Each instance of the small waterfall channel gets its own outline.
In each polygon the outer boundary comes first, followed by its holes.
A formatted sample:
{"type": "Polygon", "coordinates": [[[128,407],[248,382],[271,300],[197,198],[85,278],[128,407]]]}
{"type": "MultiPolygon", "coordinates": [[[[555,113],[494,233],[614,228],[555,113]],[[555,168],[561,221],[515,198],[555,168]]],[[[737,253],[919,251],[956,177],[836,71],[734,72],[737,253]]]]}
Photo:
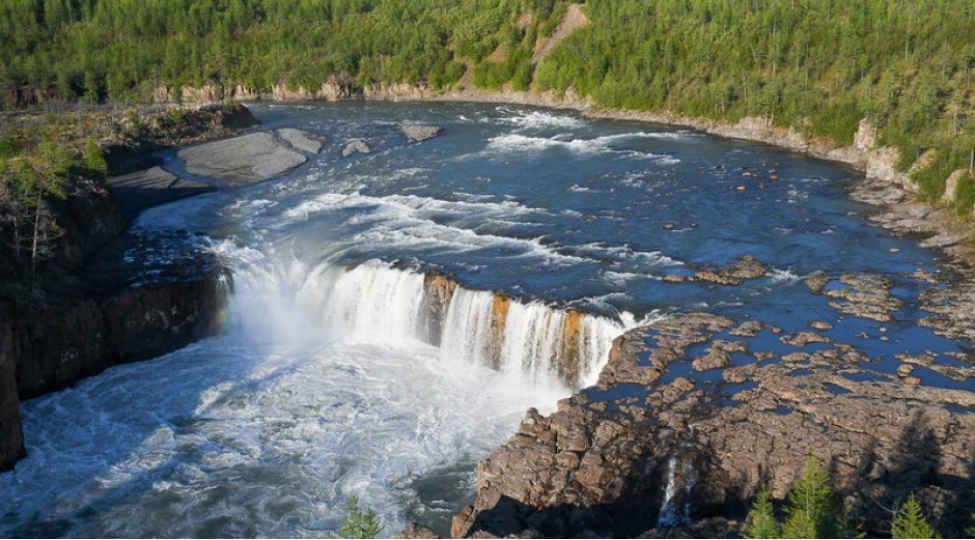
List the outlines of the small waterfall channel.
{"type": "Polygon", "coordinates": [[[664,489],[664,496],[656,524],[657,528],[675,528],[690,523],[691,493],[698,480],[698,473],[693,460],[695,455],[694,448],[691,442],[693,440],[694,426],[690,425],[689,431],[667,462],[667,482],[664,489]]]}

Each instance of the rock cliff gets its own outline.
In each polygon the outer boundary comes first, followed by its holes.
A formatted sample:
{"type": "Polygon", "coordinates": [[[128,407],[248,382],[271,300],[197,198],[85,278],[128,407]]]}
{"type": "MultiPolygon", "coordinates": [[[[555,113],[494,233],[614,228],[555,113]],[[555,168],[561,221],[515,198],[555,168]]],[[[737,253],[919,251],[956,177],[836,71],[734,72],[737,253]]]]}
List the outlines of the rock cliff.
{"type": "MultiPolygon", "coordinates": [[[[10,468],[25,452],[19,409],[20,400],[63,388],[120,363],[156,357],[218,331],[229,288],[229,277],[215,260],[201,253],[183,253],[170,271],[146,280],[131,273],[122,258],[126,250],[132,247],[132,239],[125,233],[127,225],[143,208],[172,199],[173,193],[164,193],[172,182],[162,186],[141,184],[122,188],[139,190],[142,195],[116,197],[111,185],[89,179],[77,179],[69,198],[56,209],[58,225],[64,230],[53,257],[38,270],[44,287],[30,298],[0,300],[0,470],[10,468]]],[[[103,141],[111,141],[107,148],[109,170],[120,173],[141,169],[153,161],[147,154],[156,148],[234,134],[257,122],[244,108],[209,107],[184,111],[178,124],[166,110],[140,112],[140,130],[126,124],[131,118],[104,118],[93,115],[85,125],[98,125],[103,141]]],[[[3,275],[4,283],[17,283],[18,276],[3,275]]]]}

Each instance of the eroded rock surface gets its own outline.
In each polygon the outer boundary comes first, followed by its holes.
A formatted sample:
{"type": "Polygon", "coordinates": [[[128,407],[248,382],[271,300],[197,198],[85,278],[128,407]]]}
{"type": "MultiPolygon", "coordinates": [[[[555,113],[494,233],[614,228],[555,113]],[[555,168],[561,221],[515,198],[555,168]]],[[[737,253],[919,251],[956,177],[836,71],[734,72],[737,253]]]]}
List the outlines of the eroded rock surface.
{"type": "Polygon", "coordinates": [[[516,435],[477,467],[478,493],[475,503],[454,517],[452,536],[593,537],[700,535],[703,524],[717,518],[726,534],[738,526],[725,518],[742,519],[758,486],[768,484],[776,498],[782,498],[799,475],[805,456],[816,454],[830,471],[835,487],[872,534],[889,534],[889,509],[912,492],[924,497],[932,521],[943,531],[959,531],[966,526],[975,487],[971,457],[975,451],[975,393],[926,384],[901,368],[890,374],[872,367],[871,360],[852,345],[818,339],[815,331],[781,336],[773,324],[698,313],[672,317],[620,336],[597,385],[560,402],[557,412],[545,417],[530,409],[516,435]]]}
{"type": "Polygon", "coordinates": [[[177,155],[186,161],[187,170],[192,174],[215,178],[242,184],[255,183],[279,176],[306,162],[306,156],[295,148],[278,140],[273,133],[259,132],[202,144],[180,150],[177,155]]]}

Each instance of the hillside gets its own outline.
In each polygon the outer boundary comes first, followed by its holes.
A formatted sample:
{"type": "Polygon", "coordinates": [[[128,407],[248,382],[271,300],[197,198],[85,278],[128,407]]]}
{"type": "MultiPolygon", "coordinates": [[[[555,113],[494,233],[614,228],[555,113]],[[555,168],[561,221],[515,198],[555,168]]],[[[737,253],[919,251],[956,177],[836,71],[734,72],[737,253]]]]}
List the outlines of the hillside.
{"type": "MultiPolygon", "coordinates": [[[[6,108],[65,100],[130,102],[150,100],[159,85],[241,87],[265,93],[274,85],[316,88],[329,79],[351,87],[405,83],[443,89],[459,83],[470,65],[475,86],[487,89],[574,91],[602,106],[661,111],[734,121],[747,116],[765,117],[774,125],[798,127],[808,134],[849,144],[859,120],[869,115],[880,128],[880,143],[901,149],[900,169],[905,170],[927,149],[939,152],[928,168],[915,174],[923,196],[932,201],[942,198],[951,171],[970,168],[975,141],[972,76],[975,65],[975,7],[964,0],[930,0],[908,3],[890,0],[766,0],[744,4],[730,0],[659,0],[654,2],[591,0],[578,5],[559,0],[462,1],[446,5],[432,0],[229,0],[217,3],[200,0],[10,0],[0,10],[0,107],[6,108]]],[[[969,215],[975,202],[975,187],[969,174],[948,197],[960,215],[969,215]]]]}

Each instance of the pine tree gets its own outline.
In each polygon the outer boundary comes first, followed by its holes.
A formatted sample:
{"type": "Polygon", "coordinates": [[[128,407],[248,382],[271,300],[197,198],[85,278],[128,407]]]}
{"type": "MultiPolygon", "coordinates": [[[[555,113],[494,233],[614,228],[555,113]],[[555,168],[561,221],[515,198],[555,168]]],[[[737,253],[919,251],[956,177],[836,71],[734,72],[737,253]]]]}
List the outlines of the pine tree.
{"type": "Polygon", "coordinates": [[[828,473],[822,469],[818,458],[810,454],[804,462],[803,475],[789,493],[785,510],[786,520],[782,526],[782,536],[789,538],[832,538],[855,537],[858,533],[850,526],[848,513],[832,490],[828,473]]]}
{"type": "Polygon", "coordinates": [[[351,497],[347,503],[346,508],[346,512],[341,521],[342,525],[338,531],[339,537],[346,538],[358,539],[367,538],[376,538],[382,532],[383,526],[381,521],[372,509],[366,508],[364,512],[359,506],[357,497],[351,497]]]}
{"type": "Polygon", "coordinates": [[[780,528],[774,516],[774,509],[769,489],[767,485],[763,485],[757,494],[755,502],[747,517],[747,522],[744,534],[745,538],[780,538],[780,528]]]}
{"type": "Polygon", "coordinates": [[[927,523],[920,505],[916,500],[913,494],[911,494],[905,504],[900,507],[892,526],[892,532],[893,538],[910,538],[927,539],[940,538],[936,531],[927,523]]]}

